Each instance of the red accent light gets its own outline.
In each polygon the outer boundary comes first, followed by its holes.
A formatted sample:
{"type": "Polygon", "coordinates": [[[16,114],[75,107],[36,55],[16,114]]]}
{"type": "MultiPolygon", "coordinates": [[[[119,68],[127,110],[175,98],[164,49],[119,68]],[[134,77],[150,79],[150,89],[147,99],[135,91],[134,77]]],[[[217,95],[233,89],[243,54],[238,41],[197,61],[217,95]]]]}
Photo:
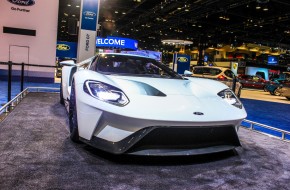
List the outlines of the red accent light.
{"type": "Polygon", "coordinates": [[[219,80],[227,80],[227,78],[222,75],[221,75],[216,78],[219,80]]]}

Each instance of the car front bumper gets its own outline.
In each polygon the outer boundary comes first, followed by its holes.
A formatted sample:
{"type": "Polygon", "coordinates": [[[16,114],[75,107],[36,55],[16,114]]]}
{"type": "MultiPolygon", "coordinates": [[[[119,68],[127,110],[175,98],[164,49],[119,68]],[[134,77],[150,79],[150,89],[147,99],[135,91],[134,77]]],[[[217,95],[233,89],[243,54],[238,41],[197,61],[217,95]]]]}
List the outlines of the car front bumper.
{"type": "Polygon", "coordinates": [[[130,154],[137,155],[160,156],[168,156],[191,155],[196,155],[226,151],[234,149],[236,147],[241,146],[239,139],[234,126],[228,125],[222,126],[153,126],[144,128],[117,142],[112,142],[93,136],[91,140],[81,139],[84,142],[104,151],[116,154],[130,154]]]}

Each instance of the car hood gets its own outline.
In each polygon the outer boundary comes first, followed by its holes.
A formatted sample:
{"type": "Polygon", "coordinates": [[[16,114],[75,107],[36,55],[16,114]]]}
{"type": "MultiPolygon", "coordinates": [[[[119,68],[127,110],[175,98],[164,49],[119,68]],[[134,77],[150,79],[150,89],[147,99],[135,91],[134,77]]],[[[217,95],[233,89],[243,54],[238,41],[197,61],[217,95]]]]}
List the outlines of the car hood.
{"type": "Polygon", "coordinates": [[[111,75],[107,77],[112,81],[121,89],[127,94],[138,94],[155,96],[174,95],[184,95],[188,96],[193,95],[198,95],[196,96],[213,94],[215,95],[219,92],[227,88],[227,86],[219,82],[207,79],[190,78],[182,80],[182,79],[153,78],[138,77],[118,76],[113,76],[111,75]]]}

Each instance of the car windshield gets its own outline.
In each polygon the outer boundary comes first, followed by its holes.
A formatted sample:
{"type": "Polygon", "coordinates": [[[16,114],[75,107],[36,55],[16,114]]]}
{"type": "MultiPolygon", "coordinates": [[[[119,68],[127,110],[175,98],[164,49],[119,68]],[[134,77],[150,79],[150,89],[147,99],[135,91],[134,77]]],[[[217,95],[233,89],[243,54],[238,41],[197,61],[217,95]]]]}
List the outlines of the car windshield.
{"type": "Polygon", "coordinates": [[[193,73],[196,74],[209,75],[214,76],[220,74],[222,71],[219,69],[207,67],[196,67],[195,69],[194,67],[193,73]]]}
{"type": "Polygon", "coordinates": [[[126,75],[135,76],[146,77],[167,78],[171,78],[184,79],[183,78],[171,69],[169,68],[165,65],[155,60],[150,58],[134,56],[126,55],[107,54],[103,54],[97,59],[97,63],[95,69],[98,73],[99,72],[106,74],[126,75]]]}

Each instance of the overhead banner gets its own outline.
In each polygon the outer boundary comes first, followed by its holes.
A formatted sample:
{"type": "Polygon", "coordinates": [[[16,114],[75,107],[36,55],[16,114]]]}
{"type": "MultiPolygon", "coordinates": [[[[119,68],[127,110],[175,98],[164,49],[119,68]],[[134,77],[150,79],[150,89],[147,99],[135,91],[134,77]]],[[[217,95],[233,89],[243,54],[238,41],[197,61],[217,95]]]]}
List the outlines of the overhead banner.
{"type": "Polygon", "coordinates": [[[126,38],[114,37],[109,37],[105,38],[97,38],[96,41],[96,47],[100,47],[100,48],[104,47],[115,48],[128,49],[133,50],[137,50],[138,48],[138,41],[133,39],[126,38]]]}
{"type": "Polygon", "coordinates": [[[82,0],[81,2],[80,23],[80,27],[78,45],[78,54],[77,58],[78,62],[85,60],[95,55],[96,49],[95,43],[96,39],[98,18],[99,12],[100,0],[82,0]]]}

